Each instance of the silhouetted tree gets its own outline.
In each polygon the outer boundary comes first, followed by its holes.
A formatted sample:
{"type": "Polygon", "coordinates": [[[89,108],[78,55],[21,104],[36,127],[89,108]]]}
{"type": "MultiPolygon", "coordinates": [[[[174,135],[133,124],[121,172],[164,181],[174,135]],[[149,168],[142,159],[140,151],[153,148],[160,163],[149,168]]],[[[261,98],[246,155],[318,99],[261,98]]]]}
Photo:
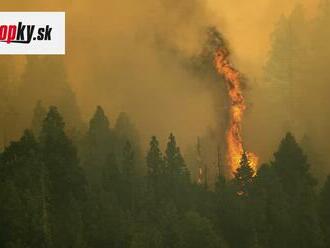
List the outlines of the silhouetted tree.
{"type": "Polygon", "coordinates": [[[103,109],[98,105],[97,108],[89,124],[89,128],[83,142],[81,151],[82,163],[84,169],[87,177],[92,187],[98,187],[102,179],[102,168],[106,161],[109,152],[113,152],[113,143],[111,139],[111,131],[109,125],[109,121],[105,114],[103,109]]]}
{"type": "Polygon", "coordinates": [[[73,247],[82,245],[83,241],[81,237],[83,229],[82,216],[82,211],[81,207],[86,198],[85,183],[84,177],[80,168],[76,150],[64,132],[65,125],[63,120],[56,107],[50,107],[42,127],[41,136],[42,161],[46,168],[48,175],[49,195],[48,199],[49,203],[49,214],[52,243],[54,247],[65,247],[69,246],[73,247]]]}
{"type": "Polygon", "coordinates": [[[287,196],[289,207],[289,213],[292,219],[290,231],[291,235],[287,236],[288,244],[292,247],[296,246],[303,247],[322,247],[322,239],[317,214],[316,204],[317,200],[314,188],[316,184],[315,180],[311,175],[309,171],[310,166],[307,161],[307,158],[291,133],[287,133],[284,139],[282,140],[278,150],[274,155],[275,159],[273,165],[279,177],[284,192],[287,196]]]}
{"type": "Polygon", "coordinates": [[[30,131],[26,131],[18,142],[12,142],[10,146],[6,148],[1,158],[0,167],[1,174],[0,179],[0,247],[48,247],[49,243],[49,223],[44,211],[44,199],[45,195],[43,191],[43,166],[40,157],[40,152],[39,145],[30,131]]]}
{"type": "Polygon", "coordinates": [[[248,158],[247,154],[244,152],[242,155],[239,166],[234,174],[234,183],[237,188],[237,193],[242,196],[244,196],[248,195],[252,185],[253,181],[254,173],[255,173],[252,167],[251,168],[251,163],[248,158]]]}
{"type": "Polygon", "coordinates": [[[177,147],[175,138],[173,134],[171,133],[168,139],[167,147],[165,153],[165,174],[164,172],[165,180],[165,186],[167,190],[168,196],[172,199],[179,205],[186,205],[187,202],[182,201],[182,194],[187,194],[188,187],[189,181],[189,172],[182,156],[179,147],[177,147]]]}
{"type": "Polygon", "coordinates": [[[148,183],[149,189],[151,189],[155,196],[157,200],[161,199],[164,193],[165,174],[165,166],[162,153],[161,152],[159,147],[159,143],[156,137],[154,135],[151,139],[149,146],[150,147],[146,158],[146,163],[148,171],[148,183]]]}

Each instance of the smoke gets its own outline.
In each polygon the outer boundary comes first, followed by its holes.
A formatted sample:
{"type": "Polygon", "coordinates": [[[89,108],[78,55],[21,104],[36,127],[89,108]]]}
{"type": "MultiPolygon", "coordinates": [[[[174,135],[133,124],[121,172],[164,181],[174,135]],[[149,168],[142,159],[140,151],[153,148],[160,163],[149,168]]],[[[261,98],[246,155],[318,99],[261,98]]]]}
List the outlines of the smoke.
{"type": "Polygon", "coordinates": [[[253,2],[241,0],[232,1],[222,0],[209,0],[208,5],[212,13],[222,32],[229,41],[232,49],[232,54],[235,62],[244,73],[249,75],[251,79],[261,76],[263,66],[271,48],[271,35],[277,22],[282,15],[289,15],[297,4],[302,4],[309,19],[313,18],[316,14],[319,4],[319,0],[254,0],[253,2]]]}
{"type": "MultiPolygon", "coordinates": [[[[297,1],[258,0],[251,2],[240,0],[236,1],[218,0],[145,0],[141,1],[131,0],[55,0],[51,1],[33,0],[27,2],[16,0],[0,2],[1,10],[54,11],[67,11],[67,54],[64,58],[69,82],[76,96],[84,120],[89,119],[96,105],[102,105],[109,116],[112,127],[119,112],[127,112],[134,122],[142,135],[142,139],[146,144],[150,136],[154,134],[160,137],[163,144],[171,130],[175,133],[181,146],[197,142],[195,137],[206,132],[214,134],[210,130],[226,120],[220,113],[226,111],[226,100],[225,87],[216,92],[212,77],[197,76],[181,61],[200,54],[205,42],[205,28],[215,25],[225,37],[230,46],[233,64],[247,77],[248,87],[244,92],[247,108],[243,129],[243,137],[250,150],[256,151],[262,160],[268,160],[282,134],[283,120],[281,113],[285,105],[272,102],[273,92],[265,92],[262,76],[263,68],[272,44],[270,37],[276,23],[281,15],[289,15],[297,1]],[[267,131],[264,126],[271,127],[267,131]]],[[[10,57],[14,62],[9,71],[11,84],[15,87],[24,71],[26,60],[24,56],[10,57]]],[[[303,0],[309,20],[314,14],[318,1],[303,0]]],[[[311,89],[311,95],[302,95],[307,102],[318,102],[316,91],[311,89]]],[[[310,114],[317,116],[322,113],[306,103],[310,114]]],[[[301,118],[303,123],[313,123],[309,126],[315,127],[315,122],[301,118]]],[[[326,92],[327,86],[321,85],[316,90],[326,92]]],[[[323,136],[320,130],[319,138],[323,136]]],[[[302,134],[304,129],[300,128],[302,134]]]]}
{"type": "MultiPolygon", "coordinates": [[[[68,73],[68,80],[76,95],[81,112],[85,120],[89,119],[97,104],[103,106],[113,124],[116,117],[122,111],[127,112],[136,124],[142,135],[142,139],[147,143],[150,136],[155,134],[165,140],[169,133],[173,131],[177,136],[179,142],[182,146],[195,142],[197,135],[202,133],[209,127],[215,126],[212,93],[206,89],[203,79],[195,77],[182,63],[182,58],[190,58],[199,53],[203,42],[202,33],[205,28],[212,24],[205,5],[203,1],[195,0],[182,0],[176,1],[170,0],[147,0],[141,1],[129,0],[93,1],[89,0],[77,1],[56,1],[46,3],[40,0],[35,0],[25,4],[19,1],[1,4],[2,9],[13,10],[65,10],[67,18],[67,54],[64,58],[68,73]]],[[[17,56],[18,69],[16,75],[24,75],[24,67],[26,59],[17,56]]]]}

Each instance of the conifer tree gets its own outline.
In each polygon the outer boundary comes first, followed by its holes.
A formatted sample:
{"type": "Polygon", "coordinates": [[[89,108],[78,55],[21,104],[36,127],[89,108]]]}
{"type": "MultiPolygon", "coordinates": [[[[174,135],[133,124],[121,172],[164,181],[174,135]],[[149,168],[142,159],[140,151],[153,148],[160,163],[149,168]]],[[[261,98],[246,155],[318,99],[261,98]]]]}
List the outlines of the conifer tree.
{"type": "Polygon", "coordinates": [[[289,247],[289,238],[291,235],[291,228],[290,223],[292,220],[288,206],[288,200],[281,183],[280,179],[275,170],[274,167],[268,164],[263,164],[258,170],[254,182],[252,194],[252,215],[254,219],[254,227],[257,233],[258,242],[261,247],[289,247]]]}
{"type": "Polygon", "coordinates": [[[168,139],[167,147],[165,153],[165,170],[164,177],[165,177],[164,181],[165,189],[167,189],[167,193],[168,197],[175,201],[175,202],[179,208],[184,207],[188,205],[188,200],[184,201],[181,196],[185,193],[188,197],[189,176],[189,172],[187,168],[184,160],[181,154],[180,149],[176,144],[175,136],[171,133],[168,139]]]}
{"type": "Polygon", "coordinates": [[[80,168],[76,150],[72,143],[67,137],[64,131],[65,124],[56,107],[51,106],[43,123],[41,134],[42,161],[47,171],[48,176],[49,194],[48,200],[49,204],[49,217],[51,228],[52,243],[54,247],[65,247],[69,246],[74,247],[78,241],[79,233],[82,232],[82,207],[86,198],[85,183],[84,177],[80,168]]]}
{"type": "Polygon", "coordinates": [[[148,177],[148,183],[149,189],[150,189],[154,192],[156,199],[160,199],[161,196],[164,189],[164,182],[165,176],[164,174],[165,172],[163,156],[161,152],[159,147],[159,143],[156,137],[154,136],[153,135],[149,144],[149,150],[147,154],[146,160],[148,177]]]}
{"type": "Polygon", "coordinates": [[[12,142],[10,146],[6,148],[1,159],[0,166],[2,172],[0,178],[0,200],[2,203],[0,207],[0,225],[2,229],[0,232],[0,247],[10,247],[10,243],[15,247],[50,247],[49,222],[44,211],[45,201],[47,194],[44,190],[45,185],[44,181],[45,175],[43,174],[44,168],[41,159],[40,152],[40,148],[38,143],[30,131],[25,131],[20,140],[16,142],[12,142]]]}
{"type": "Polygon", "coordinates": [[[183,179],[188,176],[187,173],[187,169],[183,158],[181,154],[180,149],[178,146],[177,148],[175,136],[171,133],[168,139],[167,147],[165,152],[166,172],[169,177],[169,180],[180,180],[179,178],[183,179]]]}
{"type": "Polygon", "coordinates": [[[236,185],[237,189],[237,193],[244,196],[248,195],[250,190],[253,182],[253,178],[255,173],[253,169],[246,153],[245,151],[242,155],[240,162],[240,165],[234,173],[234,184],[236,185]]]}
{"type": "Polygon", "coordinates": [[[310,166],[308,162],[307,163],[307,158],[291,133],[287,133],[284,139],[282,140],[278,150],[274,155],[275,159],[273,165],[277,172],[282,182],[283,187],[285,191],[289,196],[293,198],[307,189],[312,190],[316,183],[315,179],[311,175],[309,170],[310,166]]]}
{"type": "Polygon", "coordinates": [[[92,187],[99,187],[102,180],[102,169],[106,161],[109,152],[113,150],[113,143],[111,139],[111,131],[109,125],[109,121],[103,110],[101,106],[97,106],[95,113],[90,121],[88,130],[82,146],[81,154],[82,160],[82,164],[89,182],[92,187]]]}
{"type": "Polygon", "coordinates": [[[283,140],[282,140],[278,150],[274,155],[275,159],[273,163],[274,168],[278,175],[285,194],[286,194],[288,206],[288,212],[291,217],[291,222],[290,235],[287,236],[288,245],[292,247],[322,247],[323,243],[317,213],[316,203],[317,201],[315,191],[316,180],[312,176],[309,170],[310,166],[307,160],[307,158],[291,133],[287,133],[283,140]]]}

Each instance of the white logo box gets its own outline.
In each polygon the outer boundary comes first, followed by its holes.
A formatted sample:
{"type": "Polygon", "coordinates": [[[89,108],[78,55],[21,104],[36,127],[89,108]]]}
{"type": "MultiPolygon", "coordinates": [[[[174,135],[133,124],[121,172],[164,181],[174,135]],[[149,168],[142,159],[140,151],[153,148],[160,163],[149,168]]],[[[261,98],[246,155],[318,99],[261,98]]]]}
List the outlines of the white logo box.
{"type": "MultiPolygon", "coordinates": [[[[0,54],[25,55],[65,55],[65,12],[0,12],[0,36],[6,32],[13,31],[14,28],[8,27],[13,25],[18,27],[19,23],[23,25],[27,25],[23,30],[24,40],[17,40],[17,38],[9,43],[5,40],[1,40],[0,45],[0,54]],[[48,25],[49,36],[52,39],[42,39],[38,32],[40,30],[45,29],[48,25]],[[34,25],[35,26],[31,40],[28,44],[27,35],[28,25],[34,25]],[[8,26],[6,27],[1,26],[8,26]]],[[[33,26],[30,26],[30,32],[33,26]]]]}

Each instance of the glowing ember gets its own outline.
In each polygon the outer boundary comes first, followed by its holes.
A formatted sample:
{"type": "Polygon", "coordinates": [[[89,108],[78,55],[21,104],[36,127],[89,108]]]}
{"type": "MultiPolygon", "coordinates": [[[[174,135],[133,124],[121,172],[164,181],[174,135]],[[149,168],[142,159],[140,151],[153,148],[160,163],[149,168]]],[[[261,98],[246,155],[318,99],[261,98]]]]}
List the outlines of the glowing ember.
{"type": "MultiPolygon", "coordinates": [[[[244,111],[246,108],[241,88],[241,82],[240,73],[236,69],[232,67],[228,59],[227,59],[229,54],[225,51],[220,49],[215,53],[215,65],[217,70],[219,74],[223,75],[227,83],[228,91],[229,96],[231,105],[229,112],[229,124],[226,135],[227,147],[227,161],[230,167],[231,172],[234,172],[239,166],[240,160],[242,155],[244,151],[242,138],[241,135],[241,124],[243,116],[244,111]]],[[[254,153],[247,152],[248,157],[250,164],[253,169],[257,169],[256,168],[258,162],[258,158],[254,153]]]]}

